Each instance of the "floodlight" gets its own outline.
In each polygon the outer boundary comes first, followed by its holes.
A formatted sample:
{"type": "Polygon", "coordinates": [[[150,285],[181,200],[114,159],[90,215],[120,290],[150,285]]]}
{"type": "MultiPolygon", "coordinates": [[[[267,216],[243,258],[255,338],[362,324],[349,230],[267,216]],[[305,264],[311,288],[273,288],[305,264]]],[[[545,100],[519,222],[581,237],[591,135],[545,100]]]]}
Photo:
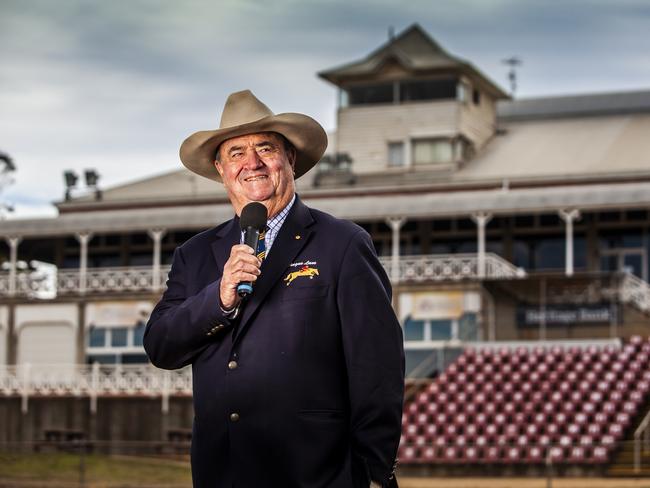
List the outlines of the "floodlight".
{"type": "Polygon", "coordinates": [[[64,177],[66,188],[68,190],[76,186],[78,180],[78,176],[75,172],[70,170],[66,170],[65,172],[64,170],[64,177]]]}
{"type": "Polygon", "coordinates": [[[86,169],[84,174],[85,176],[85,181],[87,186],[92,187],[96,187],[100,176],[96,170],[92,169],[86,169]]]}

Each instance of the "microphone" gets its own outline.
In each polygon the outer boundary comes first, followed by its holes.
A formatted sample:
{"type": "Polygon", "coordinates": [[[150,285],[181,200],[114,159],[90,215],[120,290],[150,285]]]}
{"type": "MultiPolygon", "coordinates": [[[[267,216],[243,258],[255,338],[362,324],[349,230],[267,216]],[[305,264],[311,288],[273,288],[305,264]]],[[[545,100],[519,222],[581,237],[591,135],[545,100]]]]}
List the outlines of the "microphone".
{"type": "MultiPolygon", "coordinates": [[[[252,248],[256,256],[258,251],[259,237],[260,233],[263,232],[266,226],[268,215],[268,210],[264,205],[258,202],[253,202],[246,205],[242,210],[240,221],[240,226],[244,236],[244,243],[252,248]]],[[[237,287],[237,292],[240,297],[244,298],[251,294],[253,290],[252,282],[240,282],[237,287]]]]}

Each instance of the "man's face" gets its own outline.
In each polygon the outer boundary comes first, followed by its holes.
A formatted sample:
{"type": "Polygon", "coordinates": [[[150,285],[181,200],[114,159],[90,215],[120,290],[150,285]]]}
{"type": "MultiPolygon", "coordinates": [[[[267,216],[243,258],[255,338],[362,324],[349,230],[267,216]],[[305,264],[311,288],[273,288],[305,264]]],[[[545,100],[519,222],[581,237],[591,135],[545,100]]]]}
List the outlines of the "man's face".
{"type": "Polygon", "coordinates": [[[267,207],[270,216],[275,215],[288,204],[294,193],[294,186],[293,169],[295,161],[295,151],[287,154],[281,137],[274,133],[257,133],[233,138],[223,142],[220,147],[220,162],[215,160],[215,166],[220,175],[237,214],[240,214],[242,208],[247,204],[254,201],[262,203],[267,207]]]}

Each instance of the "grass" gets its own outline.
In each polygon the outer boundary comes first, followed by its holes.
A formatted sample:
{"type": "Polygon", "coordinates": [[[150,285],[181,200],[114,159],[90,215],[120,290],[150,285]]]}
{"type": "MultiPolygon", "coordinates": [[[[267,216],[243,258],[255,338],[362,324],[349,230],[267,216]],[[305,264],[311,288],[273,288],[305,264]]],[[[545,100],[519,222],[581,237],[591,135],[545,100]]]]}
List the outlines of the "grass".
{"type": "MultiPolygon", "coordinates": [[[[147,458],[132,456],[113,456],[97,454],[86,454],[83,459],[85,488],[121,487],[119,488],[151,486],[162,487],[191,487],[191,480],[189,462],[156,458],[147,458]]],[[[79,454],[69,453],[40,453],[0,452],[0,487],[9,486],[80,486],[81,458],[79,454]]]]}

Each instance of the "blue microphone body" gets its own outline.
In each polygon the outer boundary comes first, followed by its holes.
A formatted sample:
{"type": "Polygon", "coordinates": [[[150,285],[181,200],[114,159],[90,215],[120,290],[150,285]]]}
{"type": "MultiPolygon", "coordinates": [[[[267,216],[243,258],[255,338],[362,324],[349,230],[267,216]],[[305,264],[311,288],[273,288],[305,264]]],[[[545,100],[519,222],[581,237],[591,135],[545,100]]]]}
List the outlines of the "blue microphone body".
{"type": "MultiPolygon", "coordinates": [[[[254,254],[257,255],[258,251],[259,239],[260,231],[257,229],[249,226],[243,230],[244,234],[244,243],[254,249],[254,254]]],[[[246,297],[253,293],[253,287],[252,282],[240,282],[237,287],[237,293],[241,298],[246,297]]]]}
{"type": "MultiPolygon", "coordinates": [[[[243,243],[249,246],[254,250],[254,254],[258,255],[259,235],[266,227],[268,212],[267,208],[262,204],[258,202],[252,202],[243,207],[241,214],[240,224],[243,235],[243,243]]],[[[237,287],[237,293],[240,297],[244,298],[250,295],[253,291],[253,286],[252,282],[240,282],[237,287]]]]}

